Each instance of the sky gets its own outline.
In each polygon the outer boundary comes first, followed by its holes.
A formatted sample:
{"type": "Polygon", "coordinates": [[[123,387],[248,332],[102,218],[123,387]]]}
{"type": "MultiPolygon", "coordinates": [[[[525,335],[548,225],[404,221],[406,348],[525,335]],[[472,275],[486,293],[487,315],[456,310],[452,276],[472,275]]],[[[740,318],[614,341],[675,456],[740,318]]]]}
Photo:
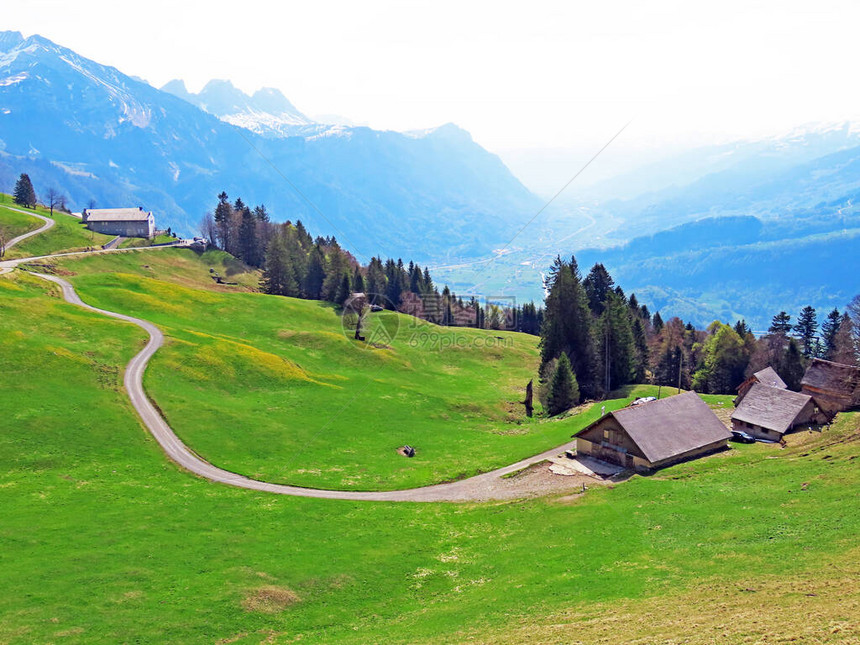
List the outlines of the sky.
{"type": "Polygon", "coordinates": [[[860,111],[860,85],[853,81],[860,3],[782,0],[778,2],[608,1],[469,2],[465,0],[330,2],[188,1],[4,0],[0,28],[41,34],[83,55],[159,86],[176,77],[197,92],[210,78],[226,78],[249,94],[264,85],[278,88],[306,114],[337,114],[379,129],[421,129],[453,122],[471,132],[476,141],[524,172],[545,151],[562,164],[588,158],[629,121],[630,125],[612,146],[616,164],[645,151],[776,134],[808,122],[853,119],[860,111]]]}

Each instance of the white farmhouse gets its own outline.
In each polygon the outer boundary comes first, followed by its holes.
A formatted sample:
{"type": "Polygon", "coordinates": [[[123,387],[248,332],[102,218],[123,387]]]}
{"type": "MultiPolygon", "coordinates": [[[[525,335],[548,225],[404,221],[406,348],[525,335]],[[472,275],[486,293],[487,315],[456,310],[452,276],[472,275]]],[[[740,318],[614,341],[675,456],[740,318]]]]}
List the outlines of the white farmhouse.
{"type": "Polygon", "coordinates": [[[114,235],[126,237],[139,237],[152,238],[155,233],[154,217],[151,211],[144,211],[141,206],[137,208],[90,209],[82,212],[82,220],[90,230],[109,235],[114,235]]]}

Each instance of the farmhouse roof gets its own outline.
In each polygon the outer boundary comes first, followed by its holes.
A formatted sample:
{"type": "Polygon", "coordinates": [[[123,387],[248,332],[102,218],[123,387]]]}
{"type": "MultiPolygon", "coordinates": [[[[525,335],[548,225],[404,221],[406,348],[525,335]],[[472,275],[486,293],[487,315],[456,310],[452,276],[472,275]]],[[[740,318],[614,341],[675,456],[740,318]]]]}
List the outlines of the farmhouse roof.
{"type": "Polygon", "coordinates": [[[782,389],[788,389],[786,384],[772,367],[769,366],[753,374],[760,384],[782,389]]]}
{"type": "Polygon", "coordinates": [[[110,209],[87,209],[87,221],[146,221],[151,214],[151,211],[145,211],[141,208],[114,208],[110,209]]]}
{"type": "MultiPolygon", "coordinates": [[[[730,437],[729,431],[704,401],[693,391],[627,408],[609,413],[624,429],[651,463],[660,462],[730,437]]],[[[581,435],[607,417],[602,418],[574,436],[581,435]]]]}
{"type": "Polygon", "coordinates": [[[809,395],[757,383],[749,391],[730,418],[777,432],[783,433],[790,429],[796,419],[803,409],[812,399],[809,395]]]}
{"type": "Polygon", "coordinates": [[[801,382],[801,386],[808,387],[827,392],[831,392],[851,396],[860,389],[860,368],[815,358],[807,369],[801,382]]]}

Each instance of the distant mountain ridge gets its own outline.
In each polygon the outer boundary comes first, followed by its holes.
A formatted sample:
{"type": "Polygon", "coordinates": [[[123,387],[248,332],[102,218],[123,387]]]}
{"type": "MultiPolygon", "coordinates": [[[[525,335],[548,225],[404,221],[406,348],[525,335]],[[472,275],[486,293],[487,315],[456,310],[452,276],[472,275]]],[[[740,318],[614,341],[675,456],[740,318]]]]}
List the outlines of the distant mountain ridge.
{"type": "Polygon", "coordinates": [[[182,80],[174,79],[163,86],[161,90],[184,100],[228,123],[248,129],[260,135],[281,137],[307,133],[307,126],[319,125],[301,112],[276,88],[262,88],[250,96],[233,86],[229,80],[210,80],[198,94],[189,93],[182,80]]]}
{"type": "MultiPolygon", "coordinates": [[[[455,255],[481,255],[504,243],[540,203],[495,156],[476,144],[468,133],[450,124],[416,136],[359,127],[314,126],[303,136],[264,136],[226,122],[178,97],[85,58],[38,35],[24,39],[18,32],[0,32],[0,182],[9,189],[20,171],[29,173],[38,192],[55,186],[68,194],[72,205],[80,209],[93,199],[98,206],[143,205],[157,213],[158,223],[187,234],[194,232],[205,211],[214,207],[217,194],[223,190],[252,204],[264,203],[276,219],[303,219],[313,231],[336,236],[347,248],[360,255],[404,255],[418,260],[455,255]]],[[[205,94],[220,113],[246,105],[226,87],[218,84],[205,94]]],[[[255,106],[280,109],[291,104],[284,98],[265,91],[250,98],[255,106]]]]}

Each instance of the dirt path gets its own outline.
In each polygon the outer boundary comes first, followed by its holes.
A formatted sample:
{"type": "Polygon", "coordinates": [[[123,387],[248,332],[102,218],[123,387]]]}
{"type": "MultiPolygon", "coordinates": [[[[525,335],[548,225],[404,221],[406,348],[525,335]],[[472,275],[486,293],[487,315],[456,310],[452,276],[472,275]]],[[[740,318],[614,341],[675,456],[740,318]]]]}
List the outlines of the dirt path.
{"type": "Polygon", "coordinates": [[[40,228],[23,234],[11,239],[10,241],[6,243],[5,248],[7,250],[19,243],[29,238],[46,231],[53,227],[56,224],[54,220],[34,212],[23,210],[8,206],[4,206],[9,210],[37,218],[43,221],[44,223],[40,228]]]}
{"type": "Polygon", "coordinates": [[[463,480],[407,490],[370,492],[315,489],[269,483],[248,478],[219,468],[199,457],[180,440],[145,394],[142,382],[143,374],[150,359],[163,343],[163,334],[157,327],[148,321],[93,307],[83,302],[69,282],[56,276],[32,273],[59,286],[66,302],[139,326],[149,334],[149,342],[128,364],[124,377],[124,384],[132,404],[145,426],[161,446],[169,458],[184,468],[211,481],[243,488],[291,496],[358,501],[419,502],[464,501],[478,501],[519,498],[552,492],[582,490],[582,485],[600,484],[602,479],[582,474],[565,476],[550,474],[549,465],[540,463],[558,456],[573,446],[572,442],[493,471],[463,480]]]}

